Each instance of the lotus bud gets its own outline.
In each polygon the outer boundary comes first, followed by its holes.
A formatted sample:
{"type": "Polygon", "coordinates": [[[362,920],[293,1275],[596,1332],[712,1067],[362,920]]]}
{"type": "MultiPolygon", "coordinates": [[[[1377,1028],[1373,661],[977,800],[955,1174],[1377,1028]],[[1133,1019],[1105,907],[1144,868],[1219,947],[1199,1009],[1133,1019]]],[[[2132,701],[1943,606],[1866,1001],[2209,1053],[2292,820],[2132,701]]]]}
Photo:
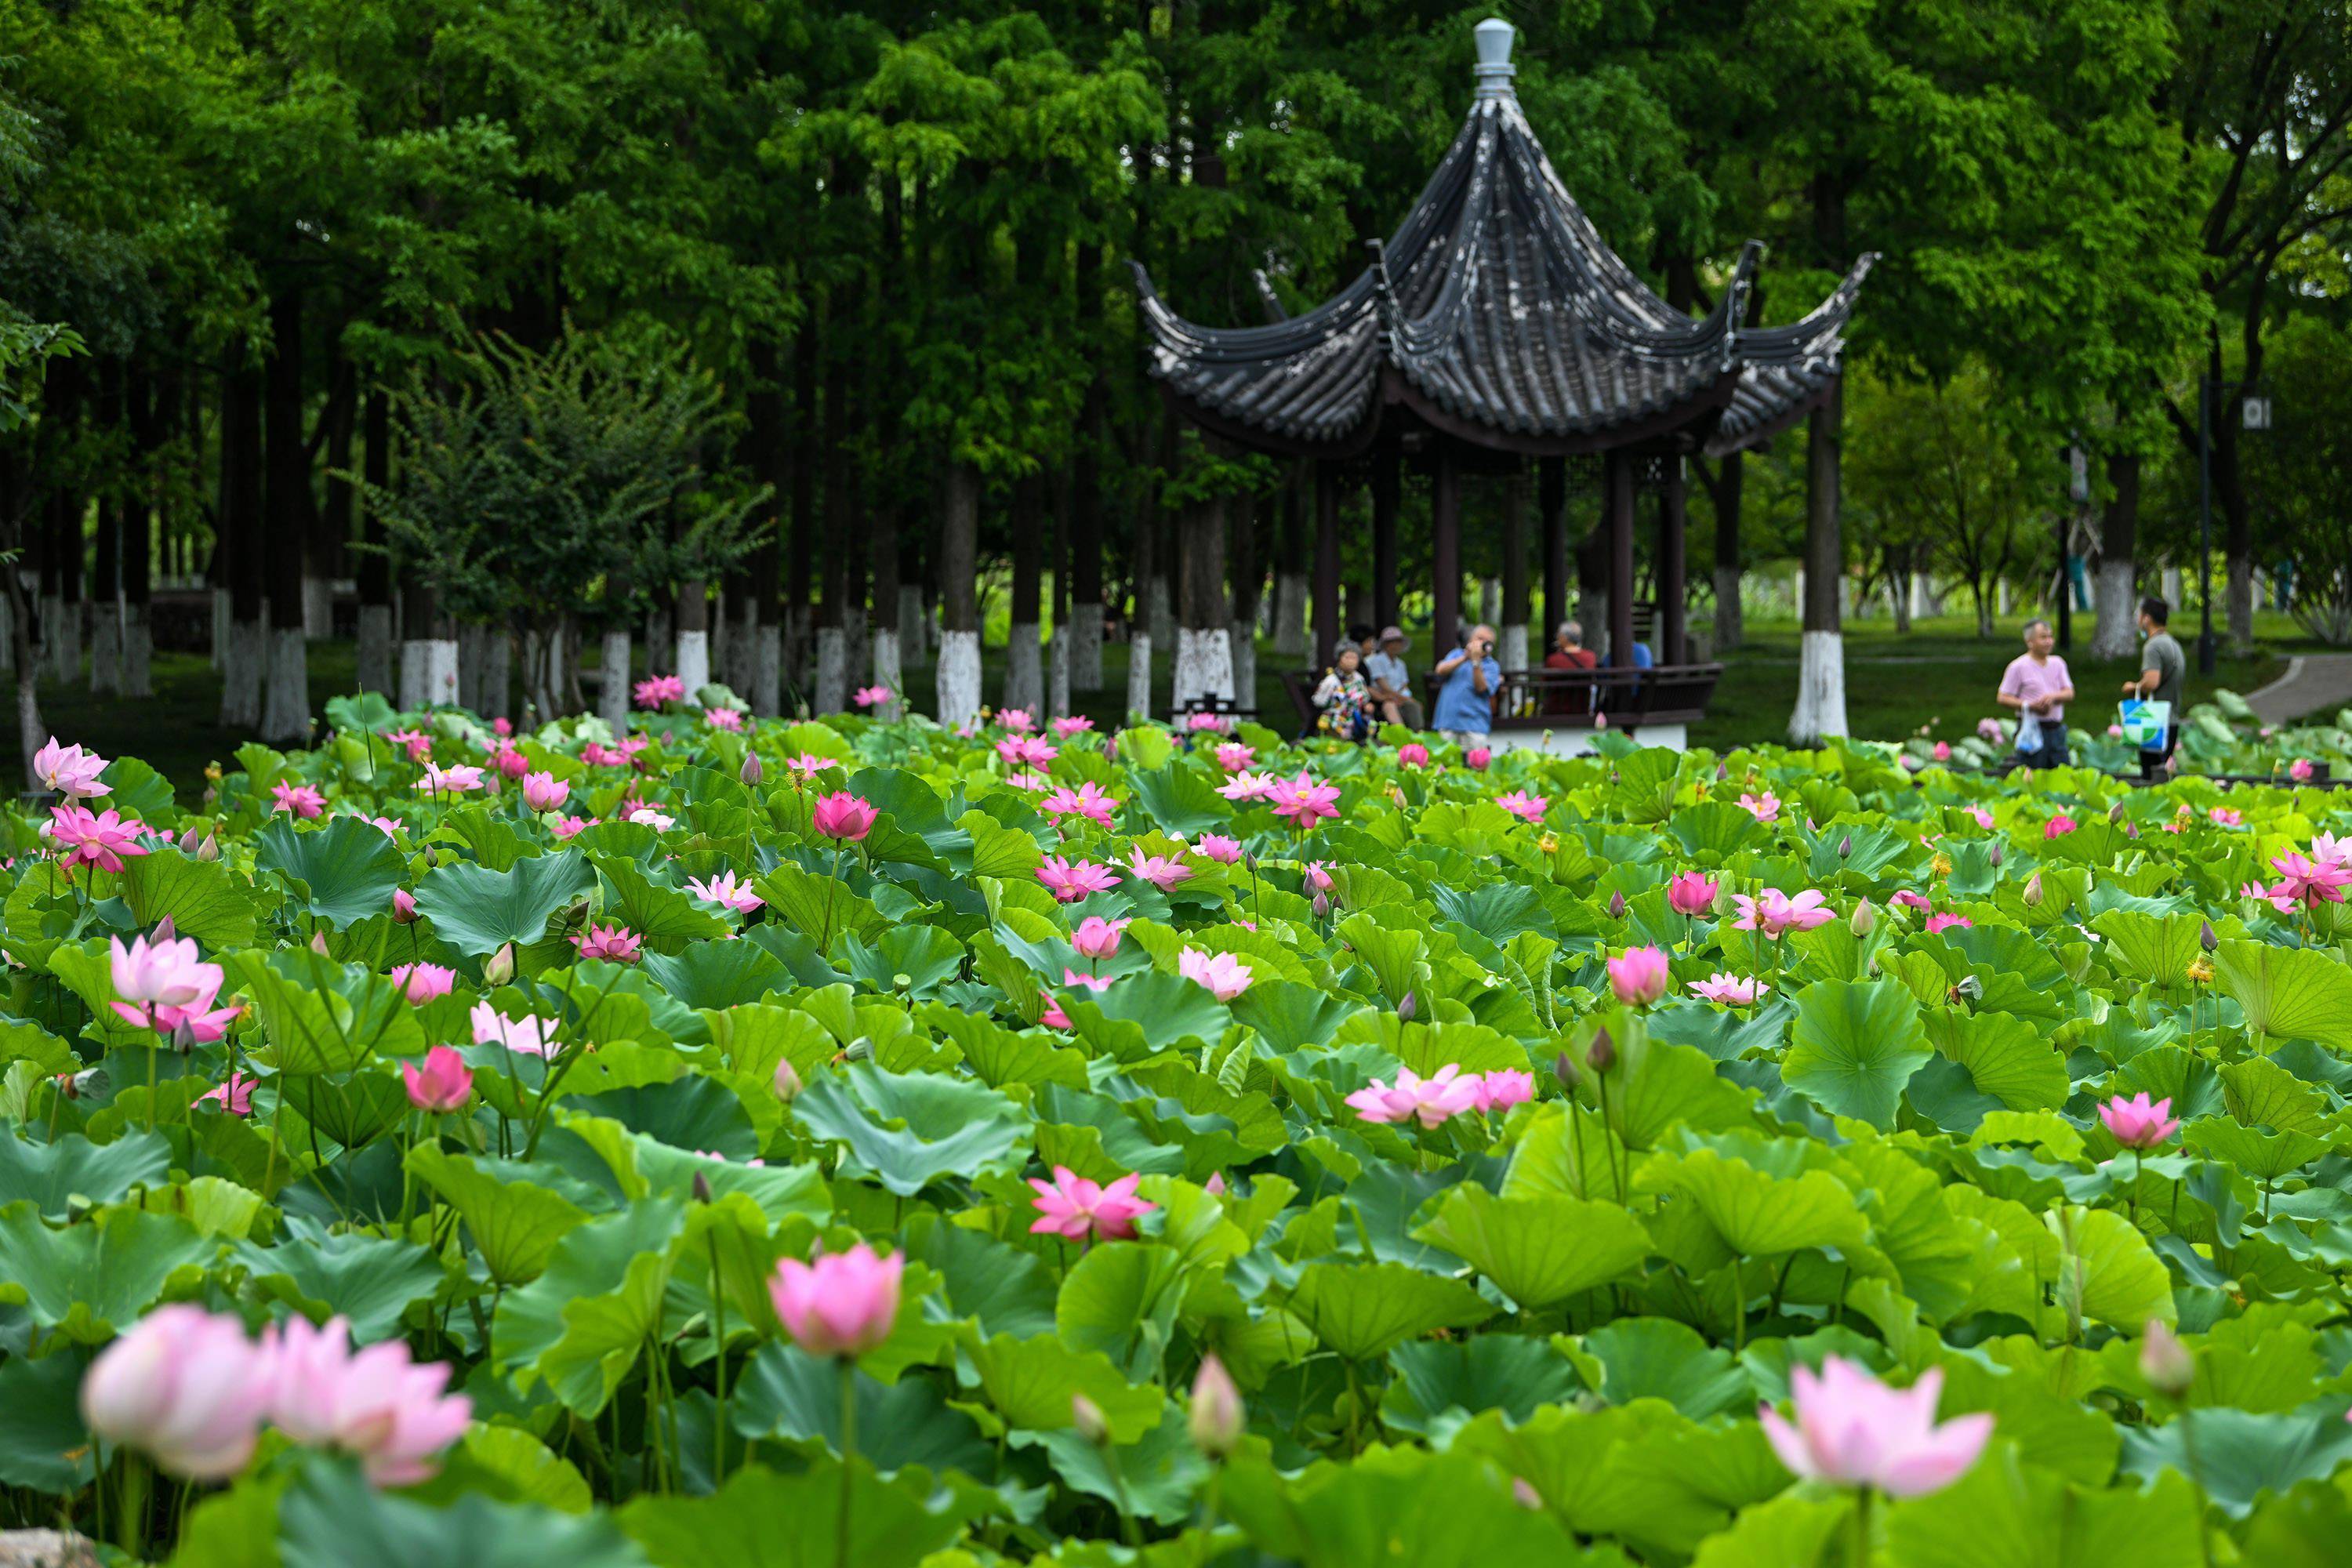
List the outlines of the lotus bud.
{"type": "Polygon", "coordinates": [[[153,931],[151,942],[158,945],[176,940],[176,930],[174,919],[167,914],[158,922],[153,931]]]}
{"type": "Polygon", "coordinates": [[[1622,920],[1626,913],[1627,904],[1622,889],[1612,893],[1608,908],[1610,918],[1613,920],[1622,920]]]}
{"type": "Polygon", "coordinates": [[[2204,951],[2209,953],[2215,952],[2218,948],[2220,938],[2210,920],[2200,921],[2200,942],[2204,951]]]}
{"type": "Polygon", "coordinates": [[[1213,1172],[1203,1184],[1204,1189],[1209,1194],[1222,1198],[1226,1194],[1229,1189],[1222,1172],[1213,1172]]]}
{"type": "Polygon", "coordinates": [[[1521,1507],[1533,1511],[1542,1511],[1545,1506],[1540,1492],[1523,1477],[1513,1479],[1512,1494],[1515,1501],[1521,1507]]]}
{"type": "Polygon", "coordinates": [[[712,1190],[706,1174],[698,1171],[693,1175],[690,1190],[694,1201],[707,1205],[712,1201],[712,1190]]]}
{"type": "Polygon", "coordinates": [[[177,846],[183,852],[193,853],[202,840],[205,826],[192,822],[178,837],[177,846]]]}
{"type": "Polygon", "coordinates": [[[1972,973],[1961,978],[1952,988],[1954,997],[1973,1003],[1981,999],[1983,992],[1983,984],[1980,977],[1972,973]]]}
{"type": "Polygon", "coordinates": [[[1612,1037],[1604,1026],[1599,1030],[1586,1054],[1586,1063],[1595,1074],[1606,1074],[1615,1064],[1617,1058],[1612,1037]]]}
{"type": "Polygon", "coordinates": [[[1417,1001],[1415,994],[1409,989],[1399,1001],[1396,1007],[1396,1014],[1401,1021],[1411,1022],[1417,1014],[1417,1001]]]}
{"type": "Polygon", "coordinates": [[[1238,1389],[1218,1358],[1212,1352],[1202,1361],[1192,1389],[1188,1428],[1196,1448],[1213,1459],[1224,1459],[1237,1447],[1243,1433],[1245,1413],[1238,1389]]]}
{"type": "Polygon", "coordinates": [[[209,862],[217,861],[220,856],[216,834],[208,832],[195,851],[195,858],[200,861],[209,862]]]}
{"type": "Polygon", "coordinates": [[[394,889],[392,900],[391,919],[396,923],[404,925],[415,922],[418,917],[418,912],[412,895],[404,889],[394,889]]]}
{"type": "Polygon", "coordinates": [[[1080,1436],[1089,1444],[1098,1447],[1106,1446],[1111,1437],[1107,1416],[1097,1405],[1083,1394],[1074,1394],[1071,1402],[1073,1424],[1080,1436]]]}
{"type": "Polygon", "coordinates": [[[1855,937],[1867,937],[1875,928],[1877,921],[1874,907],[1866,897],[1858,903],[1849,921],[1850,930],[1855,937]]]}
{"type": "Polygon", "coordinates": [[[171,1048],[177,1054],[184,1057],[191,1055],[198,1043],[193,1023],[184,1016],[173,1028],[170,1037],[171,1048]]]}
{"type": "Polygon", "coordinates": [[[1572,1087],[1580,1080],[1577,1067],[1572,1057],[1565,1050],[1557,1055],[1554,1065],[1556,1076],[1564,1086],[1572,1087]]]}
{"type": "Polygon", "coordinates": [[[483,976],[485,984],[493,987],[509,984],[516,975],[516,961],[513,945],[510,942],[499,948],[483,964],[483,976]]]}
{"type": "Polygon", "coordinates": [[[772,1079],[772,1087],[779,1099],[788,1104],[793,1101],[804,1089],[804,1083],[789,1058],[781,1059],[772,1079]]]}
{"type": "Polygon", "coordinates": [[[1326,918],[1330,913],[1331,904],[1328,895],[1318,890],[1310,900],[1311,912],[1317,919],[1326,918]]]}
{"type": "Polygon", "coordinates": [[[1852,837],[1850,833],[1842,837],[1837,847],[1837,854],[1843,859],[1850,857],[1853,846],[1852,837]]]}
{"type": "Polygon", "coordinates": [[[747,786],[755,787],[761,784],[763,774],[763,766],[756,752],[747,751],[739,773],[740,780],[747,786]]]}
{"type": "Polygon", "coordinates": [[[2140,1372],[2152,1387],[2176,1400],[2186,1394],[2194,1384],[2195,1365],[2192,1356],[2174,1332],[2160,1320],[2149,1321],[2138,1357],[2140,1372]]]}
{"type": "Polygon", "coordinates": [[[1991,868],[2000,868],[2005,858],[2005,845],[1996,841],[1990,847],[1987,861],[1991,868]]]}
{"type": "Polygon", "coordinates": [[[2029,908],[2039,907],[2044,900],[2045,890],[2041,873],[2039,869],[2030,876],[2022,892],[2022,901],[2029,908]]]}
{"type": "Polygon", "coordinates": [[[847,1047],[845,1054],[847,1059],[853,1062],[871,1060],[874,1057],[875,1047],[870,1037],[861,1036],[852,1040],[847,1047]]]}

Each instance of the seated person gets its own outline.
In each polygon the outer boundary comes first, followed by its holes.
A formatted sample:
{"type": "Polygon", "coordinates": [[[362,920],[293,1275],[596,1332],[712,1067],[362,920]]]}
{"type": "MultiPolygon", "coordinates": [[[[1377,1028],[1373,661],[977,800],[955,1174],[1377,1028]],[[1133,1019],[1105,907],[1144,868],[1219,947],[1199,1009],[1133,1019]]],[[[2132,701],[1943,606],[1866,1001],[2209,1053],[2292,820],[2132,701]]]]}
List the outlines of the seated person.
{"type": "MultiPolygon", "coordinates": [[[[1654,668],[1654,656],[1646,643],[1636,640],[1631,644],[1632,655],[1632,668],[1654,668]]],[[[1602,667],[1616,668],[1620,665],[1613,651],[1601,660],[1602,667]]]]}
{"type": "MultiPolygon", "coordinates": [[[[1548,670],[1570,672],[1592,669],[1598,663],[1597,654],[1583,646],[1581,623],[1569,619],[1556,628],[1552,647],[1545,654],[1544,666],[1548,670]]],[[[1580,714],[1590,710],[1591,689],[1565,681],[1551,685],[1544,704],[1547,714],[1580,714]]]]}
{"type": "Polygon", "coordinates": [[[1361,670],[1361,653],[1354,643],[1340,643],[1335,660],[1311,697],[1318,714],[1318,729],[1326,735],[1359,743],[1365,742],[1370,731],[1372,706],[1370,689],[1361,670]]]}
{"type": "Polygon", "coordinates": [[[1409,669],[1405,657],[1409,641],[1401,627],[1389,626],[1381,632],[1376,651],[1369,652],[1363,664],[1375,710],[1384,721],[1402,724],[1416,730],[1423,727],[1423,707],[1412,695],[1409,669]]]}

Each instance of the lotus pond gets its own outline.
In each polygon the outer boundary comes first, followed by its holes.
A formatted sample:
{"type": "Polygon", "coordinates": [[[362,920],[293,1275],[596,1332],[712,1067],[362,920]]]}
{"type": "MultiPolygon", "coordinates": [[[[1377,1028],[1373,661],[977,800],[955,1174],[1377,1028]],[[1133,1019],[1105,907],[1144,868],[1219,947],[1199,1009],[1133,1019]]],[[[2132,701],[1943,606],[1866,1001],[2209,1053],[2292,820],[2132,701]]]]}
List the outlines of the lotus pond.
{"type": "Polygon", "coordinates": [[[37,796],[7,814],[0,1094],[0,1528],[79,1531],[113,1560],[320,1568],[562,1563],[565,1568],[976,1568],[994,1563],[1979,1568],[2338,1563],[2352,1531],[2352,1157],[2351,802],[2317,787],[2128,786],[2085,769],[1996,780],[1896,746],[1675,754],[1606,736],[1598,756],[1287,745],[1273,733],[1059,725],[758,721],[658,689],[625,735],[581,719],[525,734],[345,700],[316,752],[241,751],[189,810],[145,763],[53,748],[37,796]]]}

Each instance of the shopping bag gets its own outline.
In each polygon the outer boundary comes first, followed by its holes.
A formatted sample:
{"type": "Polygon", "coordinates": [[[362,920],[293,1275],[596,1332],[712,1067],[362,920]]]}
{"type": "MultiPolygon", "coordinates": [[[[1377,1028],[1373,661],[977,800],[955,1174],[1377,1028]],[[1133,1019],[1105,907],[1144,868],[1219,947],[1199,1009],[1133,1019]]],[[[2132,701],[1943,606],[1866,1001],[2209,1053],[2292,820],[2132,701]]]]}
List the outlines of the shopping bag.
{"type": "Polygon", "coordinates": [[[2033,754],[2042,750],[2042,719],[2030,709],[2021,709],[2014,745],[2015,751],[2021,754],[2033,754]]]}
{"type": "Polygon", "coordinates": [[[2126,700],[2118,705],[2118,721],[2124,740],[2143,751],[2159,752],[2163,750],[2171,721],[2171,704],[2168,701],[2149,700],[2126,700]]]}

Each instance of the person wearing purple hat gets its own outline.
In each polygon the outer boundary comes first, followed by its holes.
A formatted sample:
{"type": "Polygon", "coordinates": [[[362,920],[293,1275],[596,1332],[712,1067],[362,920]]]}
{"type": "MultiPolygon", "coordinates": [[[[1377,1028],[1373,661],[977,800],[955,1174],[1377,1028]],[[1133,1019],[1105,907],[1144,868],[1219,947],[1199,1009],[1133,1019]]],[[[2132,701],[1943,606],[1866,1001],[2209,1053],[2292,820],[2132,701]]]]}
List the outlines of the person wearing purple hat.
{"type": "Polygon", "coordinates": [[[1390,625],[1380,633],[1376,650],[1367,654],[1364,669],[1370,684],[1375,709],[1387,722],[1401,723],[1417,731],[1424,727],[1422,705],[1412,696],[1410,673],[1404,656],[1409,641],[1401,627],[1390,625]]]}

